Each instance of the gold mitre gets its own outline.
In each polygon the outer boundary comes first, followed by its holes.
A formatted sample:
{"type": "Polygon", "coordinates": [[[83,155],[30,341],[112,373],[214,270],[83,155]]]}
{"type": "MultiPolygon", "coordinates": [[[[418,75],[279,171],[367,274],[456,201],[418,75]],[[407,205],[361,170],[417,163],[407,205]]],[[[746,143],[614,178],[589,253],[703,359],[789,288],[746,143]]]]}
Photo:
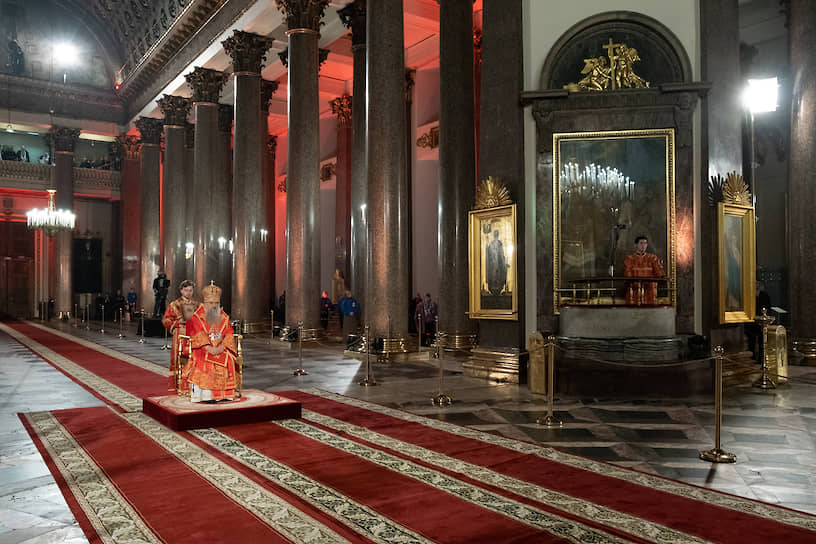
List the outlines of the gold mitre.
{"type": "Polygon", "coordinates": [[[220,302],[220,300],[222,289],[216,286],[212,280],[211,284],[206,286],[202,289],[203,303],[213,302],[220,302]]]}

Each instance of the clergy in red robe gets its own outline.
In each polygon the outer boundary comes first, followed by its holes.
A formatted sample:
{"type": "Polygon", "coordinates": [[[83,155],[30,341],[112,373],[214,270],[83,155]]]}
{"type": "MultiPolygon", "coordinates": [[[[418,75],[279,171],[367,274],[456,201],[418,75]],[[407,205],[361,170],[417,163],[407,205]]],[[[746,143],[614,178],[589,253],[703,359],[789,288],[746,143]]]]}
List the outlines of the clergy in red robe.
{"type": "Polygon", "coordinates": [[[196,310],[187,325],[187,333],[190,338],[192,349],[191,359],[184,371],[190,387],[191,402],[213,402],[234,400],[236,384],[235,358],[237,354],[232,328],[228,316],[221,308],[220,301],[221,289],[212,283],[202,289],[203,304],[196,310]]]}
{"type": "MultiPolygon", "coordinates": [[[[638,236],[635,240],[635,253],[628,255],[624,261],[624,276],[636,278],[664,278],[665,274],[657,256],[646,252],[648,241],[645,236],[638,236]]],[[[626,294],[626,304],[633,305],[657,305],[657,282],[651,281],[632,281],[627,283],[626,294]]]]}
{"type": "Polygon", "coordinates": [[[187,390],[186,378],[178,377],[179,371],[187,362],[187,356],[188,348],[186,340],[181,340],[182,346],[179,350],[180,336],[186,336],[186,322],[192,318],[193,313],[201,303],[193,299],[194,283],[189,280],[183,280],[180,285],[180,292],[181,296],[169,304],[162,319],[162,324],[172,335],[172,347],[169,370],[168,383],[168,391],[179,392],[187,390]],[[178,355],[181,350],[181,357],[178,355]]]}

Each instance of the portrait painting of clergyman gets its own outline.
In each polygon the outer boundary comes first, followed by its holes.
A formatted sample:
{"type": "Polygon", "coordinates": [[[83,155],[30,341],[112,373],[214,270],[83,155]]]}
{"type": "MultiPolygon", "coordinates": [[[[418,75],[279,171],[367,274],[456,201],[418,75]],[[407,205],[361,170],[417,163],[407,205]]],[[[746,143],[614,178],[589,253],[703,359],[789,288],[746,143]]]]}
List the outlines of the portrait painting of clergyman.
{"type": "Polygon", "coordinates": [[[486,253],[486,275],[488,292],[493,295],[500,295],[504,289],[507,281],[507,261],[503,244],[499,237],[500,232],[498,228],[493,231],[493,239],[487,244],[486,253]]]}
{"type": "Polygon", "coordinates": [[[512,293],[513,287],[510,272],[512,253],[511,224],[504,218],[485,221],[482,225],[482,263],[481,302],[483,308],[496,309],[510,309],[512,305],[512,293]]]}

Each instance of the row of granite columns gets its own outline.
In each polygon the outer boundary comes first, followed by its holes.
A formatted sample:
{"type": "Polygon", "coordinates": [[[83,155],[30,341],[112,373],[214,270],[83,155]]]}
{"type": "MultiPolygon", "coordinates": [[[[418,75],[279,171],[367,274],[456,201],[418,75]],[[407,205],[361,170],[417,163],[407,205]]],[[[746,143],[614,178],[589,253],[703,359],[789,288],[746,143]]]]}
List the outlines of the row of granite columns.
{"type": "MultiPolygon", "coordinates": [[[[266,107],[261,96],[260,64],[271,43],[261,36],[238,32],[223,45],[233,59],[235,92],[232,186],[225,177],[220,151],[225,145],[216,132],[219,94],[228,76],[220,72],[198,68],[186,78],[193,89],[192,107],[187,99],[165,96],[159,103],[164,113],[164,183],[159,183],[161,120],[141,119],[136,123],[142,133],[142,226],[142,300],[152,299],[152,280],[163,265],[175,287],[180,279],[193,276],[197,285],[231,283],[232,317],[251,321],[261,318],[268,307],[274,258],[271,248],[273,212],[270,177],[264,173],[266,107]],[[179,158],[187,112],[191,107],[195,122],[193,172],[179,158]],[[194,269],[190,269],[186,245],[192,239],[194,269]],[[234,255],[223,248],[225,239],[234,242],[234,255]]],[[[409,317],[404,308],[410,297],[410,179],[402,0],[384,0],[374,3],[357,0],[338,12],[345,25],[351,29],[354,70],[352,97],[342,96],[331,104],[338,120],[336,267],[345,272],[375,338],[388,338],[386,345],[399,351],[408,335],[409,317]]],[[[284,333],[302,326],[307,338],[319,329],[320,261],[319,48],[319,28],[328,0],[278,1],[287,23],[288,106],[286,204],[286,312],[284,333]]],[[[475,189],[474,101],[461,98],[473,95],[473,66],[472,1],[456,0],[441,4],[441,83],[439,215],[440,327],[452,338],[474,339],[474,328],[468,317],[468,282],[467,219],[475,189]]]]}
{"type": "Polygon", "coordinates": [[[250,323],[262,321],[266,318],[273,287],[274,237],[270,235],[274,218],[274,193],[269,189],[274,179],[274,140],[268,137],[268,104],[279,84],[261,79],[261,67],[272,39],[236,30],[222,45],[234,61],[235,107],[219,104],[220,94],[230,75],[223,72],[198,67],[185,77],[192,90],[192,98],[166,95],[157,101],[165,119],[142,117],[135,122],[141,136],[141,218],[139,296],[147,310],[153,299],[152,281],[162,269],[171,283],[168,301],[176,297],[180,281],[191,278],[199,288],[212,282],[222,288],[222,302],[234,318],[250,323]],[[191,113],[195,123],[186,121],[191,113]]]}

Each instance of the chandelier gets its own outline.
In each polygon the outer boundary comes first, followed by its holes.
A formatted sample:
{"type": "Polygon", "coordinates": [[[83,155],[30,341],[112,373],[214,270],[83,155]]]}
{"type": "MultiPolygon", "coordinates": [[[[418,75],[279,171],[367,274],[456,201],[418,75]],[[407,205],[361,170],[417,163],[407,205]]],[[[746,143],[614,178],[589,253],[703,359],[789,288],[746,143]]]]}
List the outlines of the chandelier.
{"type": "Polygon", "coordinates": [[[73,230],[75,225],[75,214],[68,210],[59,210],[55,209],[54,196],[57,190],[53,189],[47,189],[49,196],[47,209],[33,209],[27,212],[27,225],[29,229],[42,231],[48,236],[53,236],[58,232],[64,230],[73,230]]]}

